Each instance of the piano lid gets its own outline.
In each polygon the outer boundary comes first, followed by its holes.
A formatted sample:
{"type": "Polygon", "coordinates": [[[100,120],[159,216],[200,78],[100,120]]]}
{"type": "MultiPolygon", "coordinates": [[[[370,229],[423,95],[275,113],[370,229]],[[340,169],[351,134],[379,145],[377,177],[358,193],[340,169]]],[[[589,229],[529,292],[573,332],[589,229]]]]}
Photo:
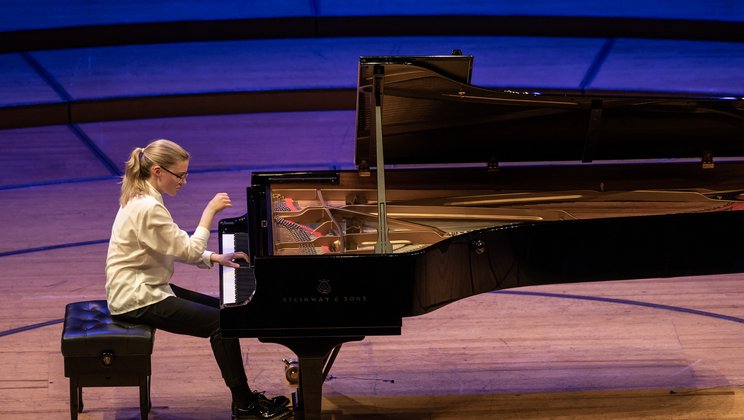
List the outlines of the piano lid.
{"type": "Polygon", "coordinates": [[[355,164],[375,167],[375,108],[374,87],[375,69],[384,74],[379,85],[382,91],[382,130],[385,164],[422,164],[562,161],[581,162],[650,159],[744,157],[744,99],[740,97],[705,97],[698,95],[621,92],[538,91],[481,88],[470,84],[473,56],[447,56],[395,57],[360,57],[359,68],[355,164]]]}

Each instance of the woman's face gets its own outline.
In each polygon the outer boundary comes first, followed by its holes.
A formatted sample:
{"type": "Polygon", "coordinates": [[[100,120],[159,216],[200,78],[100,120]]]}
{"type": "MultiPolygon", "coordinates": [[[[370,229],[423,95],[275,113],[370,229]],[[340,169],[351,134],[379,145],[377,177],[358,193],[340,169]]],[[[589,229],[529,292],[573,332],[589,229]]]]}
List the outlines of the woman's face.
{"type": "Polygon", "coordinates": [[[171,166],[159,166],[155,168],[154,173],[155,181],[153,184],[158,191],[162,194],[164,193],[173,196],[186,184],[186,178],[188,174],[188,170],[189,160],[183,160],[171,166]]]}

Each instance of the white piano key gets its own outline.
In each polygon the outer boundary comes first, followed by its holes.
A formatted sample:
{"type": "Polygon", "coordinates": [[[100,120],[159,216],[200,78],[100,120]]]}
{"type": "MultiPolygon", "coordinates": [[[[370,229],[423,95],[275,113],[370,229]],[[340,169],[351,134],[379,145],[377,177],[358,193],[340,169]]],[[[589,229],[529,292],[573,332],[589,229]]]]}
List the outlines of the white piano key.
{"type": "Polygon", "coordinates": [[[222,268],[222,304],[232,304],[236,303],[237,299],[236,294],[236,271],[234,268],[221,266],[222,268]]]}
{"type": "MultiPolygon", "coordinates": [[[[222,282],[221,289],[222,296],[221,297],[222,304],[233,304],[237,302],[236,291],[236,276],[235,269],[233,268],[220,265],[221,274],[220,278],[222,282]]],[[[235,252],[234,245],[234,234],[222,234],[222,246],[220,252],[223,254],[235,252]]]]}

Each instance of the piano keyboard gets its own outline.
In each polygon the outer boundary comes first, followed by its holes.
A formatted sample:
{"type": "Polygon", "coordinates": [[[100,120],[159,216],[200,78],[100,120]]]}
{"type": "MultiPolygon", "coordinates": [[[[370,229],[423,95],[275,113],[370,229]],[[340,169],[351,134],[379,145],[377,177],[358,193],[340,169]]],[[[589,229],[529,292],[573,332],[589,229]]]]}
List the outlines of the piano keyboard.
{"type": "MultiPolygon", "coordinates": [[[[248,303],[252,298],[256,288],[256,281],[253,267],[251,267],[247,261],[241,259],[236,261],[241,266],[238,268],[220,266],[221,305],[242,305],[248,303]]],[[[234,234],[221,234],[221,253],[224,254],[239,251],[248,252],[248,233],[236,233],[234,234]]]]}

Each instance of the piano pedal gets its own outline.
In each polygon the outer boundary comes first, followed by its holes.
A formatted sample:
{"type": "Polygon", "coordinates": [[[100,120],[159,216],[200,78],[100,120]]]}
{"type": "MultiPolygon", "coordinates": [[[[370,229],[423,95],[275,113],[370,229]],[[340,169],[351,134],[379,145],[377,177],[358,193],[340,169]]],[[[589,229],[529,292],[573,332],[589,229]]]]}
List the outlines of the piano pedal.
{"type": "Polygon", "coordinates": [[[299,381],[299,363],[297,359],[283,359],[285,366],[285,376],[288,382],[292,384],[297,384],[299,381]]]}

